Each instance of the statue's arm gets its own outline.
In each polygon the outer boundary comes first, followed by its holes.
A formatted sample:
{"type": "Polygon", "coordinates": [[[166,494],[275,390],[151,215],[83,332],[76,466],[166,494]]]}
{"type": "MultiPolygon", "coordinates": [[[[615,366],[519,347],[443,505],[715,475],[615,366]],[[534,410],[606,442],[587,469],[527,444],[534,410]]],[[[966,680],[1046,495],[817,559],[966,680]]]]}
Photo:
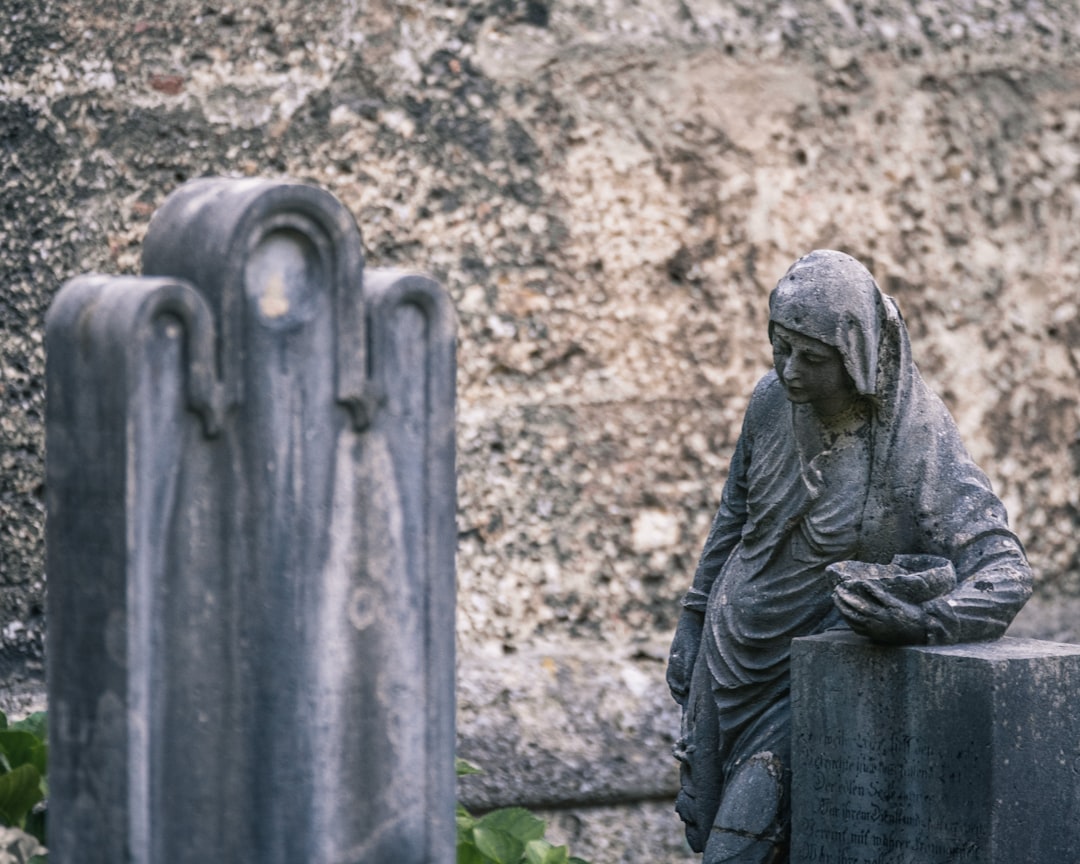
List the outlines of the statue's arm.
{"type": "Polygon", "coordinates": [[[1032,593],[1032,573],[1020,541],[1008,527],[1004,508],[987,486],[968,514],[969,530],[955,533],[951,547],[942,551],[953,563],[957,573],[957,587],[945,595],[922,604],[928,619],[928,641],[932,644],[948,644],[995,639],[1002,636],[1014,617],[1032,593]]]}
{"type": "Polygon", "coordinates": [[[741,435],[732,458],[728,477],[724,487],[719,508],[715,515],[695,572],[692,586],[682,600],[683,609],[703,613],[713,583],[740,537],[747,517],[747,467],[745,437],[741,435]]]}
{"type": "Polygon", "coordinates": [[[696,570],[692,585],[681,601],[682,610],[671,649],[667,673],[668,684],[673,696],[680,704],[684,704],[688,695],[691,676],[700,642],[706,607],[713,584],[739,539],[747,516],[747,476],[749,460],[749,445],[745,431],[737,443],[721,498],[720,506],[714,518],[696,570]]]}
{"type": "Polygon", "coordinates": [[[878,641],[896,644],[948,644],[990,640],[1000,637],[1031,594],[1032,574],[1021,543],[1009,527],[1004,507],[992,491],[987,477],[973,464],[957,438],[948,484],[924,485],[916,511],[918,547],[903,551],[923,552],[949,559],[957,575],[957,587],[942,596],[920,603],[910,603],[889,594],[871,580],[855,585],[837,587],[834,600],[853,629],[878,641]]]}

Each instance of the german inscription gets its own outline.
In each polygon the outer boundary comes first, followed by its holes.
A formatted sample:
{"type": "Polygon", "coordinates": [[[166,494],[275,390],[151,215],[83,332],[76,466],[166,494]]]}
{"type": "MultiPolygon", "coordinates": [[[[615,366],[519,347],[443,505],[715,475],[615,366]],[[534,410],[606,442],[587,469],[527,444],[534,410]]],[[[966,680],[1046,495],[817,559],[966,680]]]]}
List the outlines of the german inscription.
{"type": "Polygon", "coordinates": [[[900,731],[881,738],[859,731],[816,736],[808,731],[797,736],[797,749],[814,755],[804,763],[802,781],[811,793],[811,812],[799,814],[794,830],[800,841],[795,860],[817,864],[924,864],[929,859],[956,862],[977,862],[986,835],[979,818],[936,807],[938,795],[964,796],[965,769],[974,754],[951,750],[900,731]]]}
{"type": "Polygon", "coordinates": [[[793,641],[791,665],[792,741],[792,826],[790,864],[1040,864],[1075,861],[1080,844],[1080,794],[1075,767],[1080,756],[1080,714],[1065,709],[1080,685],[1080,646],[1007,638],[995,642],[940,646],[883,647],[851,633],[835,631],[793,641]]]}

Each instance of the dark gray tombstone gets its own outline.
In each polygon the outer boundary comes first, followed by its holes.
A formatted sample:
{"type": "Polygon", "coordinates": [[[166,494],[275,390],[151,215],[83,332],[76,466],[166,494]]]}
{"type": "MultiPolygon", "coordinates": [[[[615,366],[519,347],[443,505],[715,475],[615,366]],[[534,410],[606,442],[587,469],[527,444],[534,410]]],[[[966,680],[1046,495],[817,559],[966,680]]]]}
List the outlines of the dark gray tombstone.
{"type": "Polygon", "coordinates": [[[792,864],[1039,864],[1076,861],[1080,850],[1080,715],[1072,708],[1080,683],[1080,646],[1007,638],[992,642],[942,646],[883,647],[850,633],[839,632],[795,640],[792,649],[792,864]]]}
{"type": "Polygon", "coordinates": [[[423,276],[364,270],[359,232],[348,210],[325,191],[299,184],[214,179],[189,182],[168,198],[149,224],[142,277],[81,276],[65,285],[48,314],[47,433],[51,860],[60,864],[253,862],[259,864],[441,864],[454,861],[454,331],[452,310],[441,287],[423,276]]]}

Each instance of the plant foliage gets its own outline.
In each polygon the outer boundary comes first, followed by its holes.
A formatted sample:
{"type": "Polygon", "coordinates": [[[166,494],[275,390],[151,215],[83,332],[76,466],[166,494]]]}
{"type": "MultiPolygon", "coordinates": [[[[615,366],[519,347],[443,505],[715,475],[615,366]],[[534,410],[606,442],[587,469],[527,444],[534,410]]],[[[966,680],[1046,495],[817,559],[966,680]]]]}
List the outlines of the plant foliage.
{"type": "MultiPolygon", "coordinates": [[[[45,808],[39,805],[48,796],[47,775],[48,750],[47,741],[47,720],[45,712],[37,712],[11,724],[4,713],[0,711],[0,825],[24,831],[42,845],[45,841],[45,808]]],[[[2,861],[23,859],[9,849],[4,849],[2,861]]],[[[43,855],[35,855],[29,859],[30,864],[43,864],[48,859],[43,855]]]]}
{"type": "MultiPolygon", "coordinates": [[[[582,858],[570,856],[566,846],[555,846],[543,838],[546,828],[545,822],[523,808],[505,808],[492,811],[480,817],[473,817],[460,803],[457,807],[457,864],[588,864],[582,858]]],[[[459,758],[455,761],[458,776],[481,773],[476,767],[459,758]]]]}
{"type": "MultiPolygon", "coordinates": [[[[25,832],[43,845],[45,841],[45,808],[41,805],[48,795],[47,774],[47,717],[45,712],[38,712],[11,724],[0,711],[0,825],[25,832]]],[[[544,839],[546,823],[523,808],[502,808],[474,818],[460,803],[456,812],[457,834],[457,864],[589,864],[581,858],[570,856],[566,846],[556,846],[544,839]]],[[[16,847],[0,849],[0,864],[47,864],[47,855],[32,853],[44,851],[27,838],[16,847]]],[[[483,772],[463,759],[456,759],[455,766],[458,777],[483,772]]]]}

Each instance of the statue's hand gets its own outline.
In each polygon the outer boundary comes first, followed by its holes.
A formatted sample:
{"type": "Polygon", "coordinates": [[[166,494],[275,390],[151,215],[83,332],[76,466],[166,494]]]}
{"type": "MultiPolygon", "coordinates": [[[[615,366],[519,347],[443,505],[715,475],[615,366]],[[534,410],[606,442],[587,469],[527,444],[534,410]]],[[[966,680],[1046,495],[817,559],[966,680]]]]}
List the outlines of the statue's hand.
{"type": "Polygon", "coordinates": [[[702,615],[687,609],[681,616],[671,647],[667,670],[667,683],[675,701],[684,707],[687,703],[694,664],[696,660],[702,632],[702,615]]]}
{"type": "Polygon", "coordinates": [[[834,603],[854,631],[877,642],[892,644],[927,644],[929,617],[920,604],[902,599],[891,593],[875,580],[851,580],[840,583],[833,591],[834,603]]]}

